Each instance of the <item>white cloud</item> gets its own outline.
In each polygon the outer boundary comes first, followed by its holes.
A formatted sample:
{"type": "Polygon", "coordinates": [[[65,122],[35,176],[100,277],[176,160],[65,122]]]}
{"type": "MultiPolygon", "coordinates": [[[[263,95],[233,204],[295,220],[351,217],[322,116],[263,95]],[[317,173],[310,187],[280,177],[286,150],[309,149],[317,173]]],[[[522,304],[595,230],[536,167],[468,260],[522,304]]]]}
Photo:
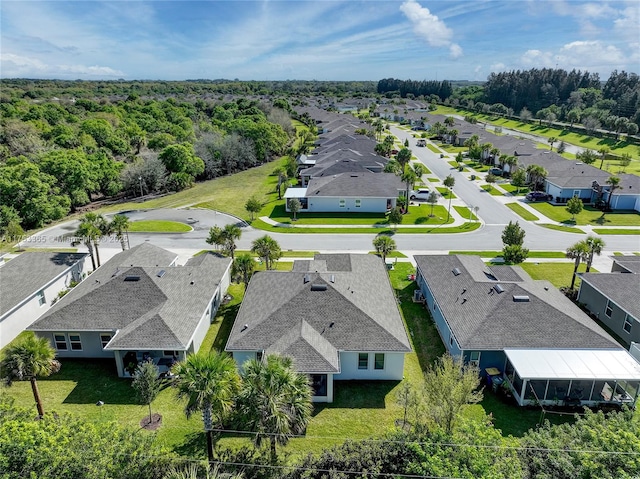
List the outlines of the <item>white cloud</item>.
{"type": "Polygon", "coordinates": [[[53,65],[47,64],[38,59],[17,55],[10,53],[2,53],[0,56],[0,63],[2,72],[4,77],[15,77],[32,76],[46,78],[74,79],[80,77],[109,78],[117,78],[125,76],[123,72],[109,67],[96,65],[91,66],[74,64],[70,65],[63,64],[53,65]]]}
{"type": "Polygon", "coordinates": [[[451,56],[455,59],[463,55],[462,49],[458,44],[452,43],[453,31],[441,20],[436,15],[432,14],[428,8],[423,7],[414,0],[407,0],[400,6],[400,10],[404,13],[407,18],[413,25],[414,32],[420,37],[427,41],[428,44],[435,47],[449,47],[451,56]]]}
{"type": "Polygon", "coordinates": [[[536,50],[528,50],[519,58],[523,67],[552,68],[557,66],[566,70],[575,69],[586,70],[607,75],[612,69],[624,69],[626,65],[633,64],[633,57],[627,57],[617,46],[604,44],[600,41],[595,40],[591,41],[575,41],[564,45],[555,52],[536,50]]]}
{"type": "Polygon", "coordinates": [[[523,54],[521,58],[521,62],[526,66],[531,67],[549,67],[554,65],[552,53],[548,52],[543,52],[539,50],[528,50],[523,54]]]}
{"type": "Polygon", "coordinates": [[[490,67],[491,72],[498,72],[503,71],[506,69],[506,65],[503,63],[501,62],[497,62],[499,63],[492,64],[490,67]]]}

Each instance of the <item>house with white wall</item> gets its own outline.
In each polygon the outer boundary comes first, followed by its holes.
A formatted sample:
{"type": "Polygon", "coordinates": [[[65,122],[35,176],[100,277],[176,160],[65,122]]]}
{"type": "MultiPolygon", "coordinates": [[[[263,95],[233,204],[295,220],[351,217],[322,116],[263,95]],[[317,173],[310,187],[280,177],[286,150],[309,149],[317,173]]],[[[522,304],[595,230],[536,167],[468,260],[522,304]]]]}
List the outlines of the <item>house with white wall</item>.
{"type": "Polygon", "coordinates": [[[162,372],[167,371],[173,362],[199,350],[230,283],[231,259],[211,254],[205,254],[189,259],[184,266],[175,265],[177,255],[147,242],[118,254],[92,273],[90,277],[75,288],[29,328],[39,336],[49,339],[59,358],[114,358],[119,377],[130,376],[132,369],[142,360],[153,360],[162,372]]]}
{"type": "Polygon", "coordinates": [[[240,369],[248,359],[260,359],[266,354],[275,353],[292,357],[296,370],[309,376],[314,392],[313,401],[318,402],[333,402],[335,380],[402,380],[405,354],[412,350],[385,265],[378,257],[371,255],[343,254],[315,255],[313,260],[296,261],[292,272],[274,271],[259,272],[253,275],[224,350],[231,352],[240,369]]]}
{"type": "Polygon", "coordinates": [[[86,253],[40,252],[24,252],[6,262],[0,263],[0,348],[4,347],[49,309],[58,299],[59,293],[79,283],[87,273],[86,253]]]}

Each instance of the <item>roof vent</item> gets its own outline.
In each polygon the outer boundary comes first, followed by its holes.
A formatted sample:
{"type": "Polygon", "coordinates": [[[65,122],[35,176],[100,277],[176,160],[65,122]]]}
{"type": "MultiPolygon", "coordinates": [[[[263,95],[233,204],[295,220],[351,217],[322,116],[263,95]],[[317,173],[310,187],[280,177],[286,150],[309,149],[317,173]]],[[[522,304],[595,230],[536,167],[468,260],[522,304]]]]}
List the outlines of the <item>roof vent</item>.
{"type": "Polygon", "coordinates": [[[305,284],[309,282],[310,280],[310,276],[309,274],[305,274],[303,279],[303,283],[305,284]]]}
{"type": "Polygon", "coordinates": [[[127,275],[129,276],[125,276],[124,281],[127,282],[136,282],[140,280],[140,276],[139,276],[127,275]]]}
{"type": "Polygon", "coordinates": [[[161,278],[166,274],[166,270],[161,270],[157,273],[157,277],[161,278]]]}
{"type": "Polygon", "coordinates": [[[460,270],[457,267],[453,269],[452,272],[455,275],[453,276],[457,276],[461,274],[460,270]]]}
{"type": "Polygon", "coordinates": [[[530,300],[529,296],[527,295],[513,295],[513,301],[516,302],[529,302],[530,300]]]}
{"type": "Polygon", "coordinates": [[[192,279],[190,282],[190,285],[194,285],[195,283],[194,279],[193,281],[192,279]]]}
{"type": "Polygon", "coordinates": [[[331,283],[335,283],[335,275],[332,274],[330,277],[330,281],[331,283]]]}
{"type": "Polygon", "coordinates": [[[336,322],[332,321],[329,326],[329,328],[331,328],[336,324],[334,323],[336,322]]]}
{"type": "Polygon", "coordinates": [[[503,287],[499,284],[497,284],[493,286],[494,290],[498,293],[500,293],[504,292],[504,291],[503,287]]]}
{"type": "Polygon", "coordinates": [[[325,284],[312,284],[311,287],[311,291],[326,291],[327,289],[327,285],[325,284]]]}
{"type": "Polygon", "coordinates": [[[242,327],[241,332],[242,332],[246,330],[247,328],[248,330],[248,324],[246,324],[242,327]]]}

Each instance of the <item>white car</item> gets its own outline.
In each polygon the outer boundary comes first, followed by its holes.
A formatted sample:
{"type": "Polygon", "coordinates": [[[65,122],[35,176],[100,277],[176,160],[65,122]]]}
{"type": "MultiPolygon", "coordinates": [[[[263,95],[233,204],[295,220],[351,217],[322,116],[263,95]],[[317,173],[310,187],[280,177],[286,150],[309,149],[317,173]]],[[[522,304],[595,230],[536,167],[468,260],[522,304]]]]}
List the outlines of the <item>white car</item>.
{"type": "Polygon", "coordinates": [[[431,193],[431,190],[427,189],[421,189],[416,191],[412,190],[411,189],[410,194],[409,196],[410,200],[419,200],[426,201],[431,193]]]}

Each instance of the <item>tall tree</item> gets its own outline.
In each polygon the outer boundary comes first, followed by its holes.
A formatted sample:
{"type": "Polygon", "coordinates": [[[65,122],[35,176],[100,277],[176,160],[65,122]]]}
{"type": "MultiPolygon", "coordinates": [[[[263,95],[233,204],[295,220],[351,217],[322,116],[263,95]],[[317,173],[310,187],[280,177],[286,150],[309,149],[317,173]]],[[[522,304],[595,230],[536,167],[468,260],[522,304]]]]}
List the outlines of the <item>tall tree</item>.
{"type": "Polygon", "coordinates": [[[574,288],[576,276],[579,266],[582,261],[587,261],[589,257],[589,247],[585,240],[582,240],[570,246],[566,251],[566,257],[574,260],[574,269],[571,282],[570,289],[573,290],[574,288]]]}
{"type": "Polygon", "coordinates": [[[243,282],[245,286],[245,291],[248,286],[249,281],[254,271],[256,266],[255,261],[251,255],[247,253],[243,253],[236,257],[232,265],[232,275],[236,281],[239,279],[243,282]]]}
{"type": "MultiPolygon", "coordinates": [[[[410,167],[406,167],[401,177],[402,181],[406,184],[406,198],[409,199],[410,195],[410,191],[417,179],[415,172],[410,167]]],[[[407,201],[406,214],[409,210],[410,201],[407,201]]]]}
{"type": "Polygon", "coordinates": [[[595,162],[597,158],[597,154],[593,150],[587,149],[576,154],[576,159],[583,162],[584,163],[589,165],[594,163],[595,162]]]}
{"type": "Polygon", "coordinates": [[[478,368],[467,364],[463,365],[462,361],[447,354],[441,357],[431,366],[427,370],[424,375],[423,399],[425,403],[424,413],[448,433],[452,431],[454,424],[459,417],[464,406],[482,401],[483,396],[482,391],[478,390],[480,383],[478,368]]]}
{"type": "Polygon", "coordinates": [[[439,195],[436,191],[431,191],[428,196],[427,198],[427,202],[431,205],[430,217],[434,217],[433,210],[435,205],[438,201],[439,195]]]}
{"type": "Polygon", "coordinates": [[[279,259],[282,255],[281,249],[276,240],[267,235],[265,235],[253,241],[251,251],[259,256],[265,263],[266,270],[273,269],[273,263],[279,259]]]}
{"type": "Polygon", "coordinates": [[[516,195],[519,194],[521,188],[526,186],[526,172],[522,169],[517,169],[511,176],[511,184],[517,188],[516,195]]]}
{"type": "Polygon", "coordinates": [[[448,222],[450,218],[450,214],[452,195],[452,188],[454,187],[455,183],[455,179],[450,173],[443,181],[444,186],[448,188],[448,192],[449,202],[448,209],[447,220],[448,222]]]}
{"type": "Polygon", "coordinates": [[[607,210],[610,210],[611,200],[614,193],[616,189],[620,188],[620,178],[616,176],[610,176],[606,181],[606,182],[610,187],[608,192],[607,203],[607,210]]]}
{"type": "Polygon", "coordinates": [[[220,226],[216,225],[211,227],[209,231],[209,235],[206,241],[207,243],[215,246],[216,248],[220,248],[224,243],[223,230],[220,226]]]}
{"type": "Polygon", "coordinates": [[[588,236],[585,240],[588,247],[589,252],[588,257],[586,261],[586,272],[588,273],[590,270],[594,259],[594,255],[600,256],[603,250],[606,245],[604,241],[600,238],[592,236],[588,236]]]}
{"type": "Polygon", "coordinates": [[[87,247],[92,261],[93,270],[100,266],[100,261],[98,245],[101,239],[108,231],[108,226],[106,220],[100,215],[93,213],[86,213],[82,218],[78,227],[75,233],[75,236],[81,238],[83,242],[87,247]]]}
{"type": "Polygon", "coordinates": [[[390,210],[388,216],[388,220],[390,224],[394,225],[394,229],[397,229],[397,225],[402,223],[403,219],[402,209],[400,207],[396,206],[390,210]]]}
{"type": "Polygon", "coordinates": [[[177,377],[174,384],[178,398],[185,401],[185,413],[188,418],[195,412],[201,412],[207,439],[207,451],[209,462],[213,461],[213,428],[221,426],[227,414],[231,413],[234,403],[234,399],[240,387],[240,383],[234,360],[225,353],[214,351],[188,355],[184,361],[179,362],[172,367],[172,371],[177,377]]]}
{"type": "Polygon", "coordinates": [[[411,150],[405,147],[403,147],[398,153],[396,156],[396,160],[397,160],[401,167],[401,171],[404,171],[404,167],[408,164],[410,160],[412,155],[411,150]]]}
{"type": "Polygon", "coordinates": [[[44,415],[44,411],[37,383],[37,376],[46,377],[59,371],[61,367],[60,362],[55,359],[55,351],[46,338],[38,338],[33,335],[29,335],[7,346],[4,351],[0,363],[0,375],[9,387],[15,380],[30,380],[32,391],[40,418],[44,415]]]}
{"type": "Polygon", "coordinates": [[[373,241],[373,245],[377,253],[380,254],[384,262],[386,263],[386,256],[396,249],[396,243],[392,238],[387,235],[382,234],[376,236],[373,241]]]}
{"type": "Polygon", "coordinates": [[[297,213],[300,211],[301,207],[301,203],[299,199],[297,198],[293,198],[288,201],[289,207],[289,209],[293,215],[293,221],[297,221],[297,213]]]}
{"type": "Polygon", "coordinates": [[[256,196],[251,196],[245,204],[245,211],[249,212],[251,221],[253,221],[256,213],[259,213],[262,208],[262,202],[255,197],[256,196]]]}
{"type": "Polygon", "coordinates": [[[571,220],[575,222],[575,216],[581,212],[583,208],[583,204],[580,198],[574,196],[568,200],[566,208],[567,210],[572,216],[571,220]]]}
{"type": "Polygon", "coordinates": [[[292,358],[270,354],[260,361],[253,359],[244,364],[242,374],[242,389],[238,398],[238,409],[246,428],[255,433],[254,440],[259,447],[266,439],[270,444],[271,459],[274,464],[277,458],[276,444],[285,445],[292,436],[304,433],[312,414],[312,392],[308,377],[294,370],[292,358]]]}
{"type": "Polygon", "coordinates": [[[116,214],[113,218],[110,223],[110,230],[115,233],[116,237],[120,242],[123,251],[129,247],[129,239],[128,234],[129,220],[127,216],[119,214],[116,214]]]}
{"type": "Polygon", "coordinates": [[[598,151],[599,155],[600,153],[601,160],[600,169],[603,169],[603,165],[605,160],[607,156],[610,151],[609,147],[605,146],[602,146],[598,151]]]}
{"type": "Polygon", "coordinates": [[[225,253],[231,256],[232,260],[235,259],[235,251],[237,247],[236,241],[240,239],[242,232],[241,228],[235,224],[227,224],[222,230],[222,240],[223,242],[222,247],[225,253]]]}
{"type": "Polygon", "coordinates": [[[550,150],[553,150],[553,144],[557,142],[558,141],[557,137],[553,136],[552,136],[547,139],[549,140],[547,140],[550,145],[550,150]]]}
{"type": "Polygon", "coordinates": [[[508,225],[504,229],[501,237],[504,245],[518,245],[522,246],[523,244],[526,233],[520,226],[518,221],[514,222],[510,221],[508,225]]]}
{"type": "Polygon", "coordinates": [[[139,364],[136,368],[132,385],[136,392],[139,400],[149,408],[149,413],[148,424],[152,424],[152,412],[151,405],[159,393],[162,387],[161,381],[159,377],[159,369],[152,361],[148,360],[139,364]]]}

